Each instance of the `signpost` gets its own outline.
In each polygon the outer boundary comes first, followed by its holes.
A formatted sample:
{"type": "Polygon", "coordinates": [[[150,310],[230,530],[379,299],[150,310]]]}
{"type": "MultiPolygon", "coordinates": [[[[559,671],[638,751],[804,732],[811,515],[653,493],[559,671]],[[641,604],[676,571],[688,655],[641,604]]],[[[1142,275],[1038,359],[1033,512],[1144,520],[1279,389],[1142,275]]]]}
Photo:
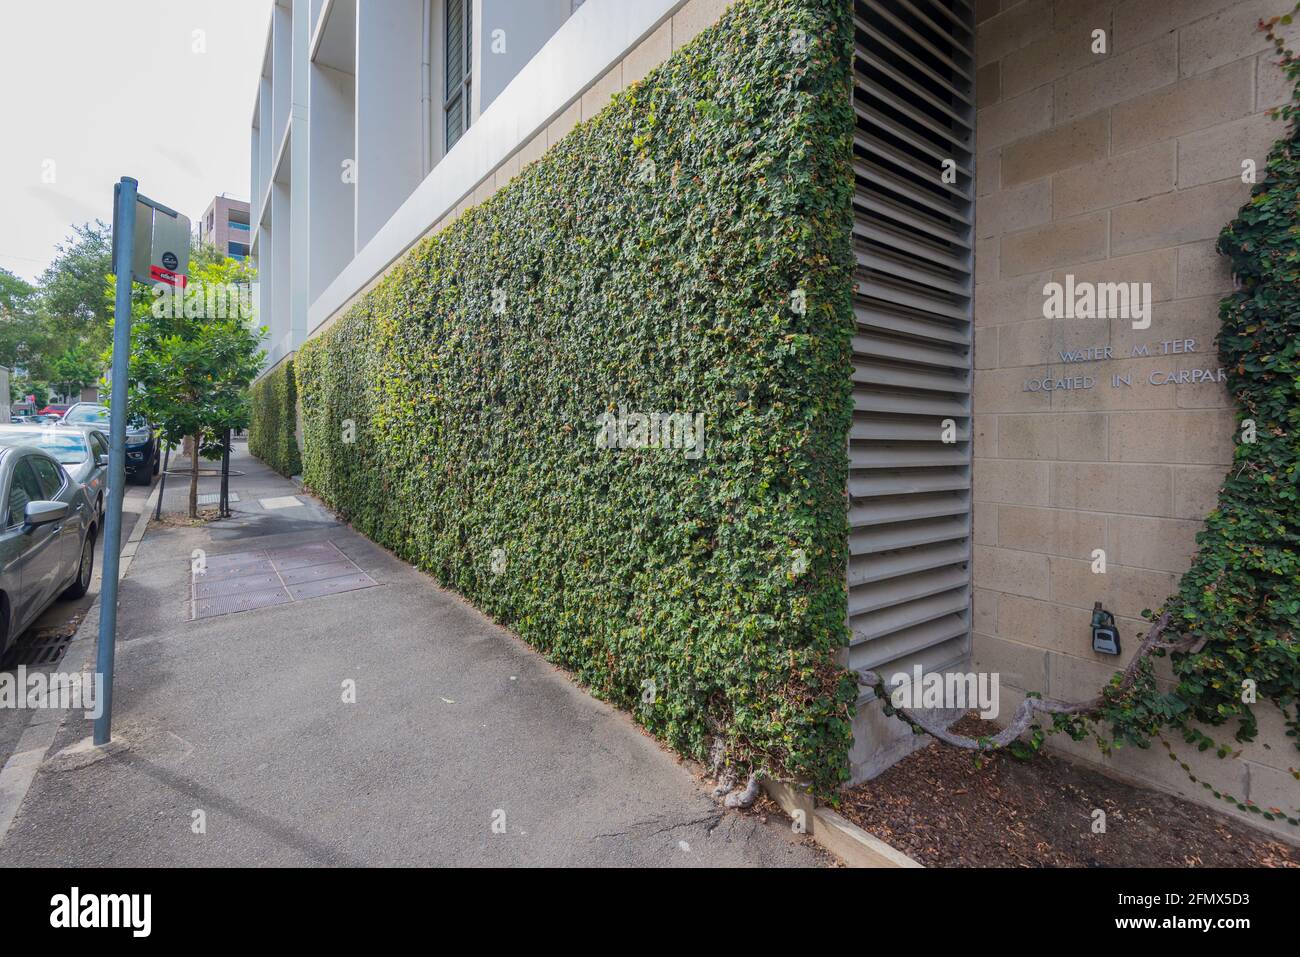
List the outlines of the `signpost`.
{"type": "Polygon", "coordinates": [[[127,425],[132,279],[151,284],[162,283],[183,288],[187,280],[190,234],[189,219],[137,193],[138,181],[125,176],[115,187],[112,254],[115,279],[115,310],[110,411],[109,501],[105,513],[102,578],[96,671],[103,681],[103,705],[94,723],[93,742],[98,747],[110,742],[123,498],[125,490],[125,438],[127,425]]]}

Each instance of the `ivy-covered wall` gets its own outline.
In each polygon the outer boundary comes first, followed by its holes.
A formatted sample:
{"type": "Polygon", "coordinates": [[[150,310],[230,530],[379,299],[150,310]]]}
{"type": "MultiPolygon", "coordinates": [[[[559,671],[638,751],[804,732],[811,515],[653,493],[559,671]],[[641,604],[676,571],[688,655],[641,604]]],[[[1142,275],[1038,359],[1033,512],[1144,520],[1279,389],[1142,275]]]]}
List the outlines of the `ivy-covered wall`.
{"type": "Polygon", "coordinates": [[[248,446],[250,453],[284,476],[301,474],[302,462],[296,436],[297,394],[293,360],[287,360],[252,386],[252,418],[249,430],[248,446]]]}
{"type": "Polygon", "coordinates": [[[492,198],[413,250],[380,284],[296,356],[304,414],[304,481],[357,528],[465,596],[678,749],[703,758],[720,738],[732,766],[812,779],[825,788],[845,778],[855,684],[836,663],[846,637],[846,438],[850,423],[851,313],[849,7],[840,0],[740,0],[722,19],[565,138],[492,198]]]}

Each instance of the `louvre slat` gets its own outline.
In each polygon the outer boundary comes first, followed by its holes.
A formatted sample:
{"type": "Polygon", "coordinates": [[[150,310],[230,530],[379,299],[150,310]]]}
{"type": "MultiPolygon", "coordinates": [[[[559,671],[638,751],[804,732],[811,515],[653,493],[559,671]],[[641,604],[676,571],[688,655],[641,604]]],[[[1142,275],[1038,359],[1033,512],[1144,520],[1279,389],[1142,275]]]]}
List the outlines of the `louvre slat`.
{"type": "MultiPolygon", "coordinates": [[[[868,34],[870,42],[884,48],[891,58],[901,63],[905,63],[914,70],[930,79],[937,85],[946,89],[956,98],[960,100],[969,108],[974,108],[974,99],[960,88],[952,86],[950,77],[945,77],[923,61],[896,44],[892,39],[879,32],[868,34]]],[[[866,30],[861,17],[855,17],[855,22],[859,29],[866,30]]]]}
{"type": "Polygon", "coordinates": [[[850,619],[853,644],[889,636],[907,628],[952,615],[960,615],[967,610],[969,598],[965,586],[940,594],[875,611],[850,619]]]}
{"type": "Polygon", "coordinates": [[[887,106],[890,111],[921,127],[940,139],[965,151],[970,149],[972,132],[964,135],[935,121],[921,108],[910,105],[875,85],[869,87],[863,82],[858,84],[857,89],[887,106]]]}
{"type": "Polygon", "coordinates": [[[853,338],[853,348],[855,355],[879,359],[888,359],[964,370],[968,367],[965,354],[940,345],[899,341],[875,336],[858,334],[853,338]]]}
{"type": "Polygon", "coordinates": [[[873,526],[853,532],[850,539],[851,553],[855,555],[886,552],[943,542],[964,539],[969,533],[969,522],[964,514],[960,516],[905,522],[882,526],[873,526]]]}
{"type": "MultiPolygon", "coordinates": [[[[935,0],[921,0],[927,9],[936,11],[965,34],[974,40],[974,31],[966,19],[958,16],[942,2],[935,2],[935,0]]],[[[970,6],[962,0],[955,0],[965,6],[970,6]]]]}
{"type": "Polygon", "coordinates": [[[942,324],[931,319],[908,315],[894,311],[886,311],[864,304],[854,304],[857,327],[862,330],[882,330],[921,339],[954,344],[969,347],[969,337],[967,329],[942,324]]]}
{"type": "Polygon", "coordinates": [[[850,527],[856,528],[914,520],[965,515],[969,509],[969,497],[958,494],[942,494],[930,496],[907,496],[894,499],[870,499],[852,503],[849,511],[850,527]]]}
{"type": "Polygon", "coordinates": [[[917,470],[904,474],[891,472],[863,473],[850,471],[850,494],[857,497],[905,495],[941,491],[969,490],[970,482],[968,476],[949,470],[935,473],[917,470]]]}
{"type": "Polygon", "coordinates": [[[865,123],[867,128],[864,132],[868,140],[876,139],[870,133],[871,126],[881,130],[920,152],[929,156],[941,166],[945,159],[953,158],[950,150],[944,148],[939,144],[930,142],[899,124],[893,119],[877,110],[859,103],[855,99],[855,109],[860,125],[865,123]]]}
{"type": "Polygon", "coordinates": [[[855,446],[850,449],[850,467],[855,469],[876,468],[890,469],[909,468],[931,468],[947,466],[961,467],[966,464],[967,450],[959,444],[929,448],[920,445],[908,447],[889,448],[875,443],[871,448],[855,446]]]}
{"type": "Polygon", "coordinates": [[[934,212],[942,219],[955,221],[965,227],[970,227],[970,219],[958,208],[969,204],[950,203],[927,191],[911,184],[904,179],[894,175],[874,164],[864,163],[855,163],[855,174],[878,191],[886,191],[894,196],[903,198],[934,212]]]}
{"type": "Polygon", "coordinates": [[[965,542],[944,542],[935,545],[891,553],[856,556],[851,559],[849,565],[849,586],[887,580],[930,570],[948,565],[958,565],[969,561],[969,548],[965,542]]]}
{"type": "Polygon", "coordinates": [[[961,282],[947,278],[927,268],[910,266],[902,259],[872,254],[863,250],[859,255],[859,264],[867,269],[918,285],[926,286],[958,297],[970,295],[969,278],[965,276],[961,282]]]}
{"type": "Polygon", "coordinates": [[[959,373],[939,373],[900,365],[855,361],[853,381],[876,386],[890,385],[905,388],[945,392],[964,393],[969,392],[969,371],[963,370],[959,373]]]}
{"type": "Polygon", "coordinates": [[[889,607],[959,589],[963,589],[968,585],[966,572],[959,566],[949,566],[929,572],[910,576],[901,584],[880,583],[860,586],[851,590],[849,598],[849,613],[851,618],[889,607]]]}
{"type": "MultiPolygon", "coordinates": [[[[901,33],[930,53],[942,64],[969,83],[974,81],[969,72],[915,30],[910,27],[906,21],[873,0],[866,0],[866,7],[881,17],[901,33]]],[[[892,0],[891,6],[904,0],[892,0]]]]}
{"type": "Polygon", "coordinates": [[[860,218],[855,221],[854,238],[859,241],[872,242],[890,247],[897,251],[928,262],[943,269],[960,270],[965,268],[965,259],[939,247],[907,236],[898,231],[885,228],[883,223],[869,223],[860,218]]]}
{"type": "Polygon", "coordinates": [[[856,259],[853,391],[855,418],[850,428],[848,610],[851,632],[850,667],[891,672],[920,664],[926,671],[954,667],[967,658],[970,628],[971,326],[973,214],[973,12],[966,0],[854,0],[855,42],[854,249],[856,259]],[[959,171],[956,183],[944,183],[939,175],[946,159],[959,171]],[[943,426],[948,418],[954,428],[945,443],[943,426]]]}
{"type": "Polygon", "coordinates": [[[922,415],[957,417],[969,415],[969,406],[963,397],[936,395],[922,396],[892,391],[886,393],[867,391],[864,386],[854,391],[854,411],[866,413],[894,413],[907,416],[922,415]]]}
{"type": "Polygon", "coordinates": [[[855,671],[871,670],[881,674],[887,682],[893,675],[901,673],[911,677],[913,664],[921,664],[923,673],[946,671],[950,669],[965,670],[962,666],[967,656],[966,637],[969,631],[969,621],[965,615],[952,615],[919,625],[886,639],[856,643],[850,648],[849,665],[855,671]]]}
{"type": "Polygon", "coordinates": [[[953,319],[969,319],[969,306],[964,304],[955,304],[942,299],[928,297],[897,287],[865,279],[857,281],[857,294],[866,298],[874,298],[918,311],[931,313],[953,319]]]}
{"type": "MultiPolygon", "coordinates": [[[[855,55],[873,69],[883,73],[895,82],[902,84],[907,82],[905,78],[884,60],[878,56],[872,54],[860,45],[855,45],[855,55]]],[[[928,92],[916,87],[914,93],[932,107],[938,110],[953,121],[973,131],[970,119],[959,114],[952,109],[950,105],[944,103],[928,92]]]]}
{"type": "MultiPolygon", "coordinates": [[[[855,421],[850,430],[850,441],[861,442],[942,442],[942,419],[916,416],[905,419],[874,419],[855,421]]],[[[955,442],[969,441],[969,424],[964,420],[954,420],[955,442]]]]}
{"type": "MultiPolygon", "coordinates": [[[[915,158],[902,153],[881,141],[873,138],[869,140],[871,158],[874,162],[868,164],[859,156],[855,160],[857,174],[861,176],[867,167],[881,171],[880,160],[889,161],[906,177],[913,177],[917,163],[915,158]]],[[[954,183],[945,183],[941,176],[942,166],[935,166],[933,178],[919,184],[927,188],[927,193],[942,203],[945,216],[951,216],[953,210],[963,208],[972,200],[970,189],[961,187],[954,183]]],[[[898,174],[883,170],[897,181],[898,174]]]]}
{"type": "Polygon", "coordinates": [[[970,241],[965,234],[969,231],[967,227],[955,228],[948,224],[935,221],[890,201],[886,198],[860,191],[855,196],[855,211],[860,210],[869,216],[886,219],[912,230],[924,233],[941,243],[970,251],[970,241]]]}
{"type": "Polygon", "coordinates": [[[970,48],[960,41],[952,31],[943,28],[920,9],[910,0],[897,0],[903,11],[910,13],[918,20],[928,26],[933,32],[937,34],[968,58],[973,59],[973,53],[970,48]]]}

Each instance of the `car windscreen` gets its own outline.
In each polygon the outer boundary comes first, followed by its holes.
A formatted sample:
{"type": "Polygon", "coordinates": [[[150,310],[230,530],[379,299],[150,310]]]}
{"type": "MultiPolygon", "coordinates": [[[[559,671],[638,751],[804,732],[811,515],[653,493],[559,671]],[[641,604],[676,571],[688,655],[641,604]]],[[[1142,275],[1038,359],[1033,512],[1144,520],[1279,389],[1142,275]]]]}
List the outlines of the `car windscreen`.
{"type": "Polygon", "coordinates": [[[47,452],[62,465],[75,465],[84,462],[90,454],[86,438],[81,432],[61,432],[50,429],[35,428],[17,429],[0,429],[0,443],[14,445],[32,446],[47,452]]]}
{"type": "MultiPolygon", "coordinates": [[[[107,432],[110,425],[110,411],[107,407],[95,406],[74,408],[62,418],[62,423],[70,425],[87,425],[97,427],[107,432]]],[[[139,416],[130,416],[127,423],[128,431],[148,431],[148,422],[139,416]]]]}
{"type": "Polygon", "coordinates": [[[71,410],[64,416],[64,421],[70,424],[89,425],[106,424],[109,420],[109,411],[106,407],[92,406],[82,406],[71,410]]]}

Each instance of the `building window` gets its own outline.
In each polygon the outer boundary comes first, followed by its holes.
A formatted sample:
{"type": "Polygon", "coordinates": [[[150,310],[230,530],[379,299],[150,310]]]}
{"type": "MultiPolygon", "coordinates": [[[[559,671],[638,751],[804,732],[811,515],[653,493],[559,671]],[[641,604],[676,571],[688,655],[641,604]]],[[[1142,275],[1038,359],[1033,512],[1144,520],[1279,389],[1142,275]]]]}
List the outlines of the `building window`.
{"type": "Polygon", "coordinates": [[[450,150],[470,125],[470,90],[472,67],[472,0],[445,0],[445,75],[444,102],[446,151],[450,150]]]}
{"type": "Polygon", "coordinates": [[[232,241],[228,243],[228,256],[233,259],[242,260],[247,257],[249,250],[248,244],[232,241]]]}

